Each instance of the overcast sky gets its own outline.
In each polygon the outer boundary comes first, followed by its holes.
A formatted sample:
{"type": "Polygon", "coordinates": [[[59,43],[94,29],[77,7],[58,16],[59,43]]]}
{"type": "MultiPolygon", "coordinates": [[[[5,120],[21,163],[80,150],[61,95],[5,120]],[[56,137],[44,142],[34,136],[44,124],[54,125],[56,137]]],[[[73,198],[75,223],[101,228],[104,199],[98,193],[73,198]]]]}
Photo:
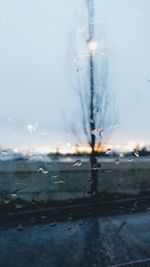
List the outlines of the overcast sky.
{"type": "MultiPolygon", "coordinates": [[[[73,80],[70,64],[69,56],[75,41],[73,38],[75,32],[85,27],[85,19],[84,0],[54,0],[6,0],[4,1],[0,0],[0,88],[1,92],[0,99],[0,145],[9,145],[14,144],[16,145],[33,143],[38,144],[59,144],[63,142],[68,142],[74,140],[70,134],[65,132],[65,126],[66,122],[62,113],[71,116],[74,121],[74,112],[78,107],[71,85],[70,80],[73,80]],[[36,129],[32,135],[27,128],[27,124],[33,124],[36,129]]],[[[104,27],[104,29],[107,34],[107,47],[109,63],[109,80],[111,84],[111,89],[114,93],[118,109],[118,122],[119,128],[115,130],[111,138],[112,142],[116,142],[125,143],[133,141],[150,143],[149,133],[150,129],[149,117],[150,113],[150,26],[150,0],[95,0],[96,14],[95,18],[100,28],[104,27]]]]}

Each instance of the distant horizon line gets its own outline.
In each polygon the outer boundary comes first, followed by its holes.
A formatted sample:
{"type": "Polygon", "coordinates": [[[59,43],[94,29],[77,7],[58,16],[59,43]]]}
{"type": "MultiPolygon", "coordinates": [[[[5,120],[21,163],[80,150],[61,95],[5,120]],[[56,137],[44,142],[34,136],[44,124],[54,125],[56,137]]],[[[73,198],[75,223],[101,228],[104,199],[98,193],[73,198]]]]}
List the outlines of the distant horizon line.
{"type": "MultiPolygon", "coordinates": [[[[1,152],[10,150],[16,153],[18,152],[39,153],[51,153],[58,154],[58,153],[62,154],[66,154],[71,153],[69,154],[81,153],[85,153],[90,154],[91,150],[91,149],[90,145],[84,144],[72,144],[71,142],[67,142],[62,145],[36,144],[26,144],[2,146],[1,144],[0,148],[1,152]]],[[[138,142],[131,142],[122,144],[110,143],[104,143],[100,145],[99,144],[95,146],[95,151],[99,153],[102,152],[114,151],[123,152],[131,152],[135,150],[135,149],[139,151],[143,149],[144,147],[148,151],[150,151],[150,143],[138,142]]]]}

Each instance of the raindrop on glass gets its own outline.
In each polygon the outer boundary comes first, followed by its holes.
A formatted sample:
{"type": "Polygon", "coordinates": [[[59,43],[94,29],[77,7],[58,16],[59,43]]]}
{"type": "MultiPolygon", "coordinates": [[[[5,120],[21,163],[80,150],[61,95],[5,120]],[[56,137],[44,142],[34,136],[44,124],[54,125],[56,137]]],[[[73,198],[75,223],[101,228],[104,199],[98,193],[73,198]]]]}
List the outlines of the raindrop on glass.
{"type": "Polygon", "coordinates": [[[93,112],[95,114],[99,111],[98,107],[97,109],[96,107],[93,112]]]}
{"type": "Polygon", "coordinates": [[[16,228],[16,231],[23,231],[24,229],[24,228],[21,224],[17,226],[19,227],[16,228]]]}
{"type": "Polygon", "coordinates": [[[50,177],[53,179],[59,177],[55,175],[50,177]]]}
{"type": "Polygon", "coordinates": [[[39,173],[47,174],[48,172],[49,171],[42,168],[38,168],[37,171],[39,173]]]}
{"type": "Polygon", "coordinates": [[[135,148],[133,151],[134,156],[138,158],[139,158],[139,154],[137,150],[135,148]]]}
{"type": "Polygon", "coordinates": [[[115,125],[111,128],[115,129],[119,128],[119,125],[117,124],[115,125]]]}
{"type": "Polygon", "coordinates": [[[127,224],[127,221],[125,220],[120,224],[119,229],[119,233],[121,231],[123,227],[127,224]]]}
{"type": "Polygon", "coordinates": [[[128,156],[128,161],[132,161],[133,159],[131,155],[129,158],[128,156]]]}
{"type": "Polygon", "coordinates": [[[6,204],[9,204],[10,202],[10,200],[4,200],[5,205],[6,204]]]}
{"type": "Polygon", "coordinates": [[[137,207],[138,203],[138,201],[135,201],[133,205],[133,207],[137,207]]]}
{"type": "Polygon", "coordinates": [[[97,170],[101,168],[103,166],[99,163],[95,163],[92,169],[95,170],[97,170]]]}
{"type": "Polygon", "coordinates": [[[82,164],[81,160],[76,160],[73,165],[74,166],[78,166],[78,167],[82,165],[82,164]]]}
{"type": "Polygon", "coordinates": [[[8,153],[8,151],[7,150],[3,150],[1,153],[3,154],[1,155],[7,155],[8,153]]]}
{"type": "Polygon", "coordinates": [[[120,164],[120,158],[116,158],[118,159],[115,159],[115,164],[118,165],[120,164]]]}
{"type": "Polygon", "coordinates": [[[13,193],[10,195],[13,197],[17,197],[17,194],[13,193]]]}
{"type": "Polygon", "coordinates": [[[100,128],[96,128],[90,132],[97,137],[102,137],[104,130],[100,128]]]}
{"type": "Polygon", "coordinates": [[[111,153],[111,149],[109,148],[108,148],[105,153],[107,155],[109,155],[111,153]]]}
{"type": "Polygon", "coordinates": [[[57,181],[53,183],[57,184],[62,184],[66,182],[63,181],[57,181]]]}
{"type": "Polygon", "coordinates": [[[37,130],[38,126],[38,123],[36,122],[33,124],[27,124],[27,126],[26,126],[28,131],[29,131],[30,134],[34,134],[32,133],[37,130]]]}
{"type": "Polygon", "coordinates": [[[148,214],[150,214],[150,208],[148,208],[147,211],[148,214]]]}

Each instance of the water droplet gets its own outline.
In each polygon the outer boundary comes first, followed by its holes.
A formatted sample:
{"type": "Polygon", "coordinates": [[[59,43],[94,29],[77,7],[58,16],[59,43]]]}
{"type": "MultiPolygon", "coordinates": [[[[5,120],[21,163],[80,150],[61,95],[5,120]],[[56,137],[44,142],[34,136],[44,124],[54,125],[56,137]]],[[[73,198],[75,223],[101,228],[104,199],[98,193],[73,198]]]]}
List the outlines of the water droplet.
{"type": "Polygon", "coordinates": [[[4,200],[5,205],[6,204],[9,204],[10,202],[10,200],[4,200]]]}
{"type": "Polygon", "coordinates": [[[100,20],[94,20],[90,22],[90,24],[95,25],[95,24],[99,24],[100,22],[100,20]]]}
{"type": "Polygon", "coordinates": [[[109,148],[108,148],[105,153],[107,155],[109,155],[111,153],[111,149],[109,148]]]}
{"type": "Polygon", "coordinates": [[[149,208],[146,210],[149,215],[150,213],[150,208],[149,208]]]}
{"type": "Polygon", "coordinates": [[[55,175],[50,177],[53,179],[59,177],[55,175]]]}
{"type": "Polygon", "coordinates": [[[101,168],[103,166],[99,163],[95,163],[92,169],[95,170],[97,170],[101,168]]]}
{"type": "Polygon", "coordinates": [[[93,113],[95,114],[99,111],[98,107],[94,109],[93,113]]]}
{"type": "Polygon", "coordinates": [[[38,167],[37,172],[45,174],[49,173],[48,172],[48,170],[44,170],[43,168],[39,168],[38,167]]]}
{"type": "Polygon", "coordinates": [[[120,158],[116,158],[118,159],[115,159],[115,164],[118,165],[120,164],[120,158]]]}
{"type": "Polygon", "coordinates": [[[81,68],[77,68],[76,71],[78,73],[83,69],[81,68]]]}
{"type": "Polygon", "coordinates": [[[97,137],[102,137],[104,130],[99,128],[96,128],[90,132],[97,137]]]}
{"type": "Polygon", "coordinates": [[[125,220],[120,224],[119,229],[119,233],[121,231],[123,227],[127,224],[127,221],[125,220]]]}
{"type": "Polygon", "coordinates": [[[81,160],[76,160],[74,164],[72,165],[75,166],[81,166],[82,164],[81,160]]]}
{"type": "Polygon", "coordinates": [[[117,124],[115,125],[111,128],[115,129],[119,128],[119,125],[117,124]]]}
{"type": "Polygon", "coordinates": [[[138,158],[139,158],[139,153],[135,148],[133,151],[134,156],[138,158]]]}
{"type": "Polygon", "coordinates": [[[138,201],[135,201],[133,205],[133,207],[137,207],[138,203],[138,201]]]}
{"type": "Polygon", "coordinates": [[[30,134],[34,134],[32,133],[37,130],[38,126],[38,123],[36,122],[33,124],[27,124],[27,126],[26,126],[28,131],[29,131],[30,134]]]}
{"type": "Polygon", "coordinates": [[[7,150],[3,150],[1,153],[3,154],[1,155],[7,155],[8,153],[8,151],[7,150]]]}
{"type": "Polygon", "coordinates": [[[130,212],[131,214],[137,209],[138,205],[138,201],[135,201],[133,204],[133,205],[130,212]]]}
{"type": "Polygon", "coordinates": [[[23,231],[24,229],[24,228],[21,224],[17,226],[19,227],[16,228],[16,231],[23,231]]]}
{"type": "Polygon", "coordinates": [[[61,184],[66,182],[63,181],[57,181],[53,183],[57,184],[61,184]]]}
{"type": "Polygon", "coordinates": [[[132,161],[133,159],[131,155],[129,158],[128,156],[128,161],[132,161]]]}

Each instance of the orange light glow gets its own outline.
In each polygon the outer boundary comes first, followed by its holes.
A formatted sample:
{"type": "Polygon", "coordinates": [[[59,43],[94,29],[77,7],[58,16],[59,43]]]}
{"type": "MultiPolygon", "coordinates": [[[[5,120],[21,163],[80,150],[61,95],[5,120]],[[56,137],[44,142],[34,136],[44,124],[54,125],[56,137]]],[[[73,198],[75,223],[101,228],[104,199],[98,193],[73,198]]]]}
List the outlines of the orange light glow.
{"type": "MultiPolygon", "coordinates": [[[[15,152],[19,151],[26,152],[31,154],[40,153],[44,153],[63,154],[82,154],[90,154],[91,152],[91,148],[90,146],[85,144],[79,145],[73,145],[70,143],[65,143],[67,144],[56,146],[42,145],[38,145],[34,144],[29,146],[27,145],[21,145],[18,150],[14,145],[13,149],[15,152]]],[[[107,148],[108,149],[120,152],[130,152],[134,150],[134,149],[138,150],[142,149],[146,145],[142,142],[137,143],[137,142],[132,141],[126,144],[118,144],[114,143],[106,144],[97,144],[95,147],[95,151],[100,153],[102,152],[106,152],[107,148]]]]}

